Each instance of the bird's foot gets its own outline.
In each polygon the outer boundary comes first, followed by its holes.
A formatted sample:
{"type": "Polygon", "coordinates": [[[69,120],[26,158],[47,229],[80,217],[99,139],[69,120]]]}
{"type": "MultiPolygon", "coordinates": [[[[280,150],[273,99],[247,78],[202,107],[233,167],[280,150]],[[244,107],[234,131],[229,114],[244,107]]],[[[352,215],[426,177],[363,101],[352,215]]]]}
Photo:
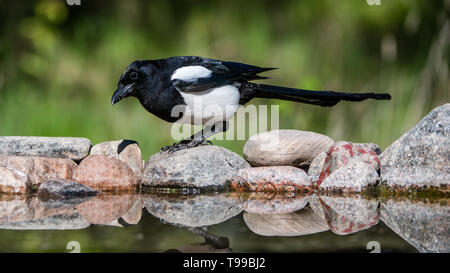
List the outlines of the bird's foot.
{"type": "Polygon", "coordinates": [[[160,149],[160,152],[165,152],[172,153],[177,151],[194,147],[197,147],[203,145],[212,145],[212,142],[206,139],[194,139],[188,142],[184,141],[182,141],[178,143],[174,143],[174,144],[169,146],[165,146],[160,149]]]}

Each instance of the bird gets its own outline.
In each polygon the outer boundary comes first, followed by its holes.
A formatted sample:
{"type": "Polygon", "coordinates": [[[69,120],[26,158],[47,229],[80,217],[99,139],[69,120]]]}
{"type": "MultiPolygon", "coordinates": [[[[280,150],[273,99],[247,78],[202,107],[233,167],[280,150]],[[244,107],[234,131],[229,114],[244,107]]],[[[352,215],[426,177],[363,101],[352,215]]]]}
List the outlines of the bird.
{"type": "Polygon", "coordinates": [[[167,151],[171,153],[180,150],[195,147],[202,145],[212,144],[207,138],[217,133],[224,132],[228,129],[228,120],[232,118],[240,105],[244,105],[254,98],[261,98],[278,99],[327,107],[333,106],[341,101],[362,101],[367,99],[384,100],[390,100],[391,96],[386,93],[356,93],[329,91],[316,91],[263,84],[252,82],[269,78],[258,74],[278,68],[261,67],[238,62],[226,61],[196,56],[177,56],[162,59],[133,61],[125,70],[120,77],[117,88],[113,94],[111,101],[113,105],[127,97],[136,97],[144,108],[152,114],[169,123],[183,123],[204,125],[203,129],[190,137],[171,145],[162,147],[161,152],[167,151]]]}

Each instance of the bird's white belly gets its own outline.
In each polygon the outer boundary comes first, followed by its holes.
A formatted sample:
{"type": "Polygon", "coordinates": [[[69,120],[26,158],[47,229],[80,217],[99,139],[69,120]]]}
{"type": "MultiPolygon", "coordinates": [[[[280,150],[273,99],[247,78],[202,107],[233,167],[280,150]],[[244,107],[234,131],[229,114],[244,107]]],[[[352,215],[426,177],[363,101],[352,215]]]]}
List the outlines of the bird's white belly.
{"type": "Polygon", "coordinates": [[[238,88],[232,85],[225,85],[225,86],[214,88],[201,92],[180,92],[184,99],[186,104],[186,107],[182,118],[176,121],[177,123],[194,124],[198,125],[218,121],[224,121],[232,118],[239,106],[240,93],[239,93],[238,88]]]}

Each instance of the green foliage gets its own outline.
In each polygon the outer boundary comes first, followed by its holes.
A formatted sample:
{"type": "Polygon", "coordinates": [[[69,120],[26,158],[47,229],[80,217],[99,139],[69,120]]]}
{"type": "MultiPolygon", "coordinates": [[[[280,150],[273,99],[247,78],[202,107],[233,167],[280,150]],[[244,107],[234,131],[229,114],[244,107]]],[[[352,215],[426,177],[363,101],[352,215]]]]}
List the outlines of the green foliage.
{"type": "MultiPolygon", "coordinates": [[[[143,150],[145,158],[158,151],[161,146],[171,144],[170,125],[147,113],[135,99],[128,99],[114,106],[110,104],[111,95],[124,68],[134,59],[156,59],[179,55],[197,55],[282,68],[270,73],[268,83],[321,90],[390,92],[394,99],[389,102],[366,101],[361,103],[343,102],[332,108],[326,108],[273,100],[256,100],[255,103],[280,104],[280,127],[320,132],[338,140],[361,142],[374,142],[386,147],[421,119],[431,109],[448,101],[449,90],[448,61],[448,30],[444,26],[448,21],[449,1],[382,1],[381,6],[368,6],[365,1],[216,1],[81,1],[81,6],[69,6],[59,0],[1,1],[0,54],[0,135],[84,136],[95,142],[125,138],[137,140],[143,150]]],[[[241,153],[244,141],[216,141],[216,143],[241,153]]]]}

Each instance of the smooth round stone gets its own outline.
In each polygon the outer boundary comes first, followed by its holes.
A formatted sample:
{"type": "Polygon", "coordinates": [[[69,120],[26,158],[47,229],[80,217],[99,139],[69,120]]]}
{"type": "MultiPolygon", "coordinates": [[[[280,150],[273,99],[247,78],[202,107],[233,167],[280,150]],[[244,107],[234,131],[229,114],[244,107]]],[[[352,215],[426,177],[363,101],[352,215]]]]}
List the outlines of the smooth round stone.
{"type": "Polygon", "coordinates": [[[327,136],[313,132],[294,130],[273,130],[252,136],[247,142],[244,147],[244,158],[253,166],[277,166],[288,165],[298,167],[307,167],[320,153],[325,152],[334,144],[333,140],[327,136]]]}

